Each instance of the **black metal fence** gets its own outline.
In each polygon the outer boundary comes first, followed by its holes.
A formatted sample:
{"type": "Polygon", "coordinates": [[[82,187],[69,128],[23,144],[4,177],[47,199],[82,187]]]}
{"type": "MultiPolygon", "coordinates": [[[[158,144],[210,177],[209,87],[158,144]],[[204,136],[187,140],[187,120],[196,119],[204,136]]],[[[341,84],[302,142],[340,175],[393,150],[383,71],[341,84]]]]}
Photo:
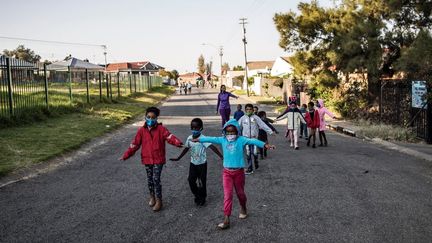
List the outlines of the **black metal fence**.
{"type": "Polygon", "coordinates": [[[102,102],[108,100],[112,101],[131,94],[139,92],[144,92],[153,87],[157,87],[162,85],[162,78],[158,76],[149,76],[145,75],[119,72],[113,73],[108,73],[97,71],[83,70],[61,71],[48,71],[45,66],[38,67],[35,64],[11,58],[0,56],[0,118],[5,118],[18,117],[29,110],[67,106],[75,105],[81,103],[93,103],[102,102]]]}
{"type": "Polygon", "coordinates": [[[424,139],[429,143],[432,143],[432,104],[428,104],[421,108],[416,108],[412,107],[412,85],[410,81],[404,80],[381,80],[380,110],[380,120],[385,123],[411,127],[416,131],[417,137],[424,139]]]}

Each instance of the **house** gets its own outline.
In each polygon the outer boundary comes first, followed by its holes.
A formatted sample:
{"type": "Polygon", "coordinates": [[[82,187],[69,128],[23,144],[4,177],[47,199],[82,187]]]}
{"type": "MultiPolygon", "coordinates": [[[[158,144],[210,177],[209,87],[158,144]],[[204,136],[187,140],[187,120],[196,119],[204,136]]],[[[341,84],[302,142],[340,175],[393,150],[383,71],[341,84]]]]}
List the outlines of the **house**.
{"type": "Polygon", "coordinates": [[[204,79],[204,77],[203,75],[196,72],[191,72],[193,73],[187,73],[179,75],[178,82],[182,83],[186,83],[190,82],[194,84],[194,82],[195,84],[197,79],[204,79]]]}
{"type": "Polygon", "coordinates": [[[143,61],[141,62],[129,62],[113,63],[109,63],[107,66],[106,71],[109,72],[125,72],[135,74],[140,74],[149,76],[158,75],[158,71],[161,69],[164,69],[164,67],[158,65],[150,62],[148,61],[143,61]]]}
{"type": "Polygon", "coordinates": [[[227,85],[225,86],[229,88],[242,89],[242,85],[245,73],[245,71],[227,71],[226,76],[225,74],[223,80],[222,84],[227,85]]]}
{"type": "Polygon", "coordinates": [[[293,73],[293,67],[290,63],[289,61],[289,57],[278,57],[275,61],[271,69],[270,75],[274,77],[283,77],[293,73]]]}
{"type": "Polygon", "coordinates": [[[274,61],[251,61],[247,63],[247,67],[248,77],[256,76],[264,74],[270,74],[272,68],[274,63],[274,61]]]}

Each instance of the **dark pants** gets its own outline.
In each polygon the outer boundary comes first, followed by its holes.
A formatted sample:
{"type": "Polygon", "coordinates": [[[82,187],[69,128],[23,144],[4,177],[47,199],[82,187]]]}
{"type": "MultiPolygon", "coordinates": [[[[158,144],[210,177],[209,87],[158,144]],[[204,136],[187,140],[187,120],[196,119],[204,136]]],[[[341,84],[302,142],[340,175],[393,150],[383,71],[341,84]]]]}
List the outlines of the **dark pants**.
{"type": "Polygon", "coordinates": [[[247,160],[248,170],[251,171],[253,170],[253,162],[255,165],[255,167],[258,167],[258,160],[257,151],[257,147],[253,145],[245,145],[247,146],[246,150],[247,160]]]}
{"type": "Polygon", "coordinates": [[[300,123],[300,137],[304,135],[305,138],[309,137],[308,136],[308,129],[306,124],[302,123],[300,123]]]}
{"type": "Polygon", "coordinates": [[[145,165],[146,170],[147,174],[148,186],[150,193],[150,194],[155,195],[158,199],[162,199],[162,194],[161,175],[163,164],[156,164],[154,165],[145,165]]]}
{"type": "Polygon", "coordinates": [[[226,122],[230,119],[230,112],[231,112],[230,108],[226,109],[220,109],[219,112],[221,116],[222,122],[222,127],[224,126],[226,122]]]}
{"type": "Polygon", "coordinates": [[[206,196],[207,196],[206,187],[207,167],[207,163],[196,165],[190,162],[190,166],[188,180],[190,187],[191,190],[195,197],[196,203],[200,202],[201,203],[205,202],[206,196]]]}

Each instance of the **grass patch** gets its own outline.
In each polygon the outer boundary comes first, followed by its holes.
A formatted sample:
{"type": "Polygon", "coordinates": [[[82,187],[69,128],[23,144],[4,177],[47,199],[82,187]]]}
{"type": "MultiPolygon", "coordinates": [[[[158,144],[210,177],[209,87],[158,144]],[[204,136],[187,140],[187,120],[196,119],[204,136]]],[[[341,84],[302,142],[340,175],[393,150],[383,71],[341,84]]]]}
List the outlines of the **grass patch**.
{"type": "Polygon", "coordinates": [[[146,107],[157,103],[174,92],[174,88],[166,86],[164,87],[153,88],[149,93],[137,93],[129,97],[122,97],[114,103],[99,103],[92,105],[84,105],[73,108],[75,112],[63,113],[49,119],[44,119],[28,124],[21,124],[17,126],[0,129],[0,171],[0,177],[12,171],[32,165],[77,148],[82,144],[115,128],[144,113],[146,107]]]}
{"type": "Polygon", "coordinates": [[[413,129],[399,126],[382,124],[375,124],[369,121],[364,120],[360,120],[355,123],[361,128],[356,132],[360,135],[365,136],[371,138],[380,138],[384,140],[395,141],[413,142],[418,141],[415,133],[413,129]]]}

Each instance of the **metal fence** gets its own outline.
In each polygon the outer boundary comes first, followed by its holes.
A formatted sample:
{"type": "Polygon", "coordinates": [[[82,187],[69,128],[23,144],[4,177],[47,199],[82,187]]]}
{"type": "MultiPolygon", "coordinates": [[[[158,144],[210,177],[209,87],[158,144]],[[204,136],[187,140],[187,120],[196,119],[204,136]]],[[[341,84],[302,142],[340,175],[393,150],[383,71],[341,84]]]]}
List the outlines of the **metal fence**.
{"type": "Polygon", "coordinates": [[[158,76],[150,76],[138,74],[117,72],[115,73],[106,73],[98,71],[81,70],[63,71],[47,71],[45,66],[39,67],[34,64],[20,60],[0,56],[0,118],[5,118],[18,117],[31,110],[47,108],[50,109],[57,107],[68,107],[79,104],[112,101],[131,94],[146,91],[153,87],[157,87],[162,85],[162,78],[158,76]]]}
{"type": "Polygon", "coordinates": [[[419,138],[425,139],[428,143],[432,143],[432,104],[429,104],[423,108],[412,108],[412,91],[411,82],[406,80],[381,80],[380,110],[380,120],[385,123],[399,125],[413,128],[419,138]]]}

